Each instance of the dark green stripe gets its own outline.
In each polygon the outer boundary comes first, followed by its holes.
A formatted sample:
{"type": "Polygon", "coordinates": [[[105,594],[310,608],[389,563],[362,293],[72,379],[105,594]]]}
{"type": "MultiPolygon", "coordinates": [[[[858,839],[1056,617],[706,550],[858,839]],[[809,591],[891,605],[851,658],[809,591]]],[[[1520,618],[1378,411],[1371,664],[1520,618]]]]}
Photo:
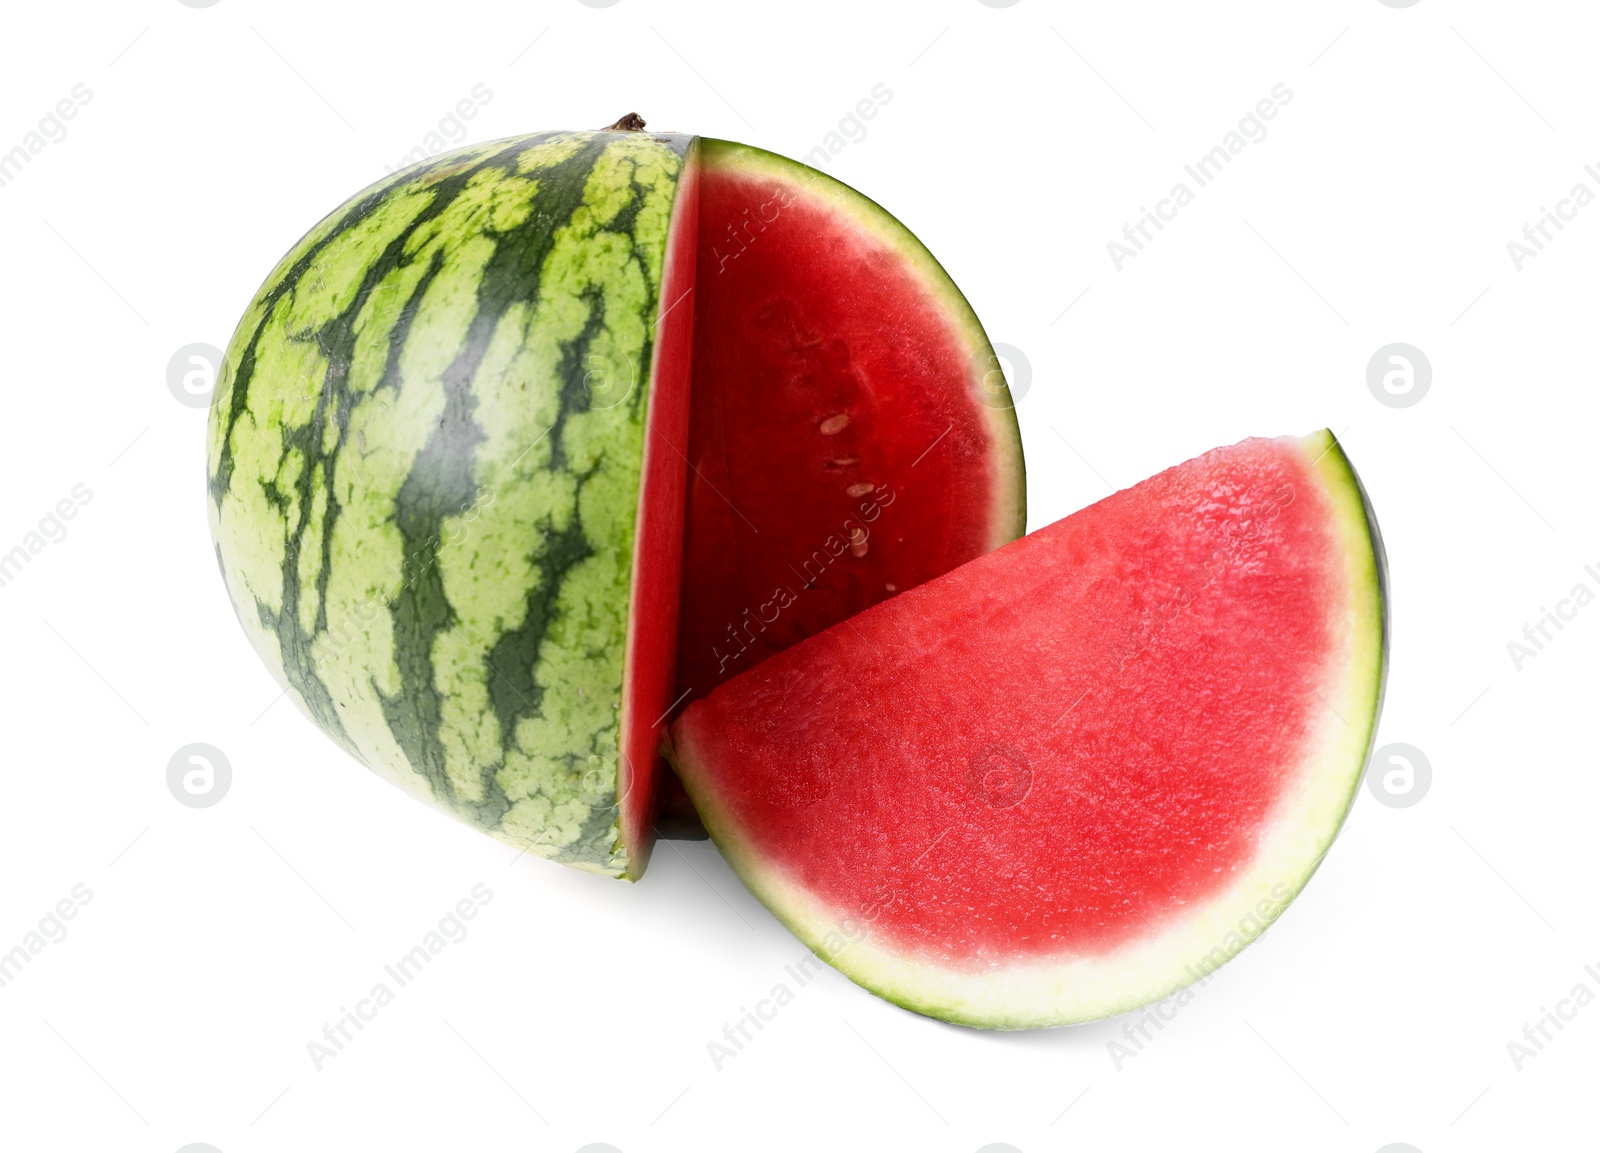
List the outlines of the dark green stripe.
{"type": "MultiPolygon", "coordinates": [[[[339,512],[334,483],[340,453],[344,450],[354,398],[348,378],[356,341],[355,323],[373,292],[387,276],[411,262],[405,250],[419,228],[442,215],[478,171],[515,161],[520,146],[437,182],[432,200],[365,270],[360,287],[346,309],[303,338],[317,342],[328,363],[312,421],[296,429],[284,428],[281,459],[297,449],[303,462],[297,486],[298,519],[290,531],[283,566],[282,610],[276,614],[258,601],[262,622],[278,635],[284,669],[319,723],[351,752],[355,752],[333,698],[319,676],[312,648],[318,633],[327,629],[325,603],[319,603],[317,620],[309,633],[303,628],[298,609],[301,598],[300,556],[305,537],[311,526],[320,470],[327,506],[321,524],[321,554],[316,581],[318,594],[325,593],[330,570],[329,551],[339,512]],[[323,450],[330,418],[336,423],[336,442],[332,451],[323,450]]],[[[297,262],[292,273],[268,296],[274,303],[301,281],[316,254],[382,204],[392,187],[362,202],[359,213],[347,214],[340,225],[297,262]]],[[[271,317],[271,307],[264,314],[249,349],[252,371],[236,381],[230,425],[244,409],[255,363],[254,352],[271,317]]],[[[396,345],[403,347],[416,308],[405,310],[391,331],[391,364],[396,345]]],[[[442,253],[435,251],[430,268],[411,300],[416,303],[442,263],[442,253]]]]}
{"type": "MultiPolygon", "coordinates": [[[[585,185],[608,141],[598,136],[586,141],[571,157],[539,172],[539,192],[523,225],[493,237],[495,247],[477,287],[477,310],[462,348],[444,374],[445,411],[396,498],[395,520],[405,543],[405,557],[417,560],[418,570],[391,606],[402,688],[393,698],[380,695],[388,725],[413,767],[428,778],[439,798],[450,797],[459,808],[468,801],[453,794],[440,738],[441,702],[434,679],[433,642],[455,623],[437,563],[445,519],[470,509],[476,494],[474,459],[485,434],[473,420],[475,377],[502,315],[515,303],[538,301],[542,268],[556,233],[583,204],[585,185]]],[[[509,804],[495,779],[496,766],[484,766],[485,801],[472,806],[476,817],[496,825],[509,804]]],[[[561,451],[561,426],[575,401],[571,374],[564,377],[561,414],[550,434],[553,470],[566,467],[561,451]]]]}

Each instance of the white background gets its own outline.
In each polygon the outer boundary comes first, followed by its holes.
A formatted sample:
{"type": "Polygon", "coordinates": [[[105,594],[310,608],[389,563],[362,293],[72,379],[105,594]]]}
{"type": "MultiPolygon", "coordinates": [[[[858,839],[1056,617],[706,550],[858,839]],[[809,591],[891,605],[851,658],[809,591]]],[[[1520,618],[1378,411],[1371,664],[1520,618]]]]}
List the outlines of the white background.
{"type": "Polygon", "coordinates": [[[1518,671],[1506,645],[1600,563],[1593,513],[1598,206],[1586,209],[1519,271],[1505,245],[1600,163],[1596,21],[1580,3],[1073,4],[757,4],[401,2],[107,0],[7,6],[0,43],[0,152],[81,82],[93,98],[0,194],[5,385],[0,462],[0,552],[16,544],[79,483],[93,498],[0,594],[6,786],[0,817],[0,951],[17,943],[79,883],[93,898],[0,994],[0,1147],[23,1150],[532,1150],[651,1150],[1209,1148],[1306,1151],[1592,1149],[1600,1003],[1586,1007],[1518,1071],[1506,1045],[1600,964],[1595,876],[1597,607],[1589,607],[1518,671]],[[1415,744],[1433,764],[1432,789],[1412,808],[1388,808],[1363,789],[1344,835],[1303,897],[1120,1069],[1108,1051],[1127,1019],[1028,1035],[981,1034],[905,1014],[827,971],[719,1072],[706,1047],[805,950],[743,891],[708,844],[670,844],[633,887],[526,859],[404,797],[346,759],[285,701],[242,637],[219,581],[204,518],[203,409],[180,405],[165,382],[169,357],[191,341],[222,345],[262,277],[309,225],[412,148],[479,82],[493,90],[468,138],[604,124],[635,108],[652,124],[807,154],[879,82],[894,96],[829,169],[892,209],[940,256],[997,341],[1022,350],[1032,381],[1020,403],[1034,528],[1219,443],[1330,426],[1341,435],[1378,508],[1392,569],[1393,668],[1378,741],[1415,744]],[[319,1072],[306,1046],[478,882],[494,892],[470,930],[319,1072]],[[1243,153],[1120,272],[1105,247],[1280,82],[1294,98],[1243,153]],[[185,808],[166,789],[167,761],[191,741],[224,750],[234,783],[214,808],[185,808]],[[1393,340],[1424,350],[1434,381],[1420,404],[1389,408],[1367,390],[1367,360],[1393,340]]]}

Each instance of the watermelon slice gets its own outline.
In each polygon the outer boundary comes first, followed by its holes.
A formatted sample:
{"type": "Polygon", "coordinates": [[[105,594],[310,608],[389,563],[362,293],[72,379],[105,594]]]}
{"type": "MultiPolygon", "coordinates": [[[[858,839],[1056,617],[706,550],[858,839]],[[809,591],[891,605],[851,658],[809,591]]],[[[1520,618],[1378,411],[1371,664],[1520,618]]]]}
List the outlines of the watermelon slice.
{"type": "Polygon", "coordinates": [[[693,704],[671,729],[672,758],[715,842],[753,892],[823,959],[878,995],[921,1013],[974,1026],[1023,1029],[1103,1018],[1162,997],[1208,973],[1248,944],[1280,913],[1322,861],[1349,807],[1370,750],[1387,664],[1383,554],[1370,504],[1336,439],[1326,431],[1301,439],[1249,440],[1187,462],[787,649],[693,704]]]}

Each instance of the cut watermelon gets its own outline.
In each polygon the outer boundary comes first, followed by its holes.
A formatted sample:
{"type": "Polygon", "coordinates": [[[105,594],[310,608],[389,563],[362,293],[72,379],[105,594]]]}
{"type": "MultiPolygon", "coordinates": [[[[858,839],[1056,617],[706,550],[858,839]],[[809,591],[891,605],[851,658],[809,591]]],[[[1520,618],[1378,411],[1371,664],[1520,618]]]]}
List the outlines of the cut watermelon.
{"type": "Polygon", "coordinates": [[[672,729],[673,759],[714,840],[753,892],[818,954],[864,987],[917,1012],[978,1027],[1027,1028],[1103,1018],[1162,997],[1216,968],[1256,937],[1284,908],[1319,864],[1344,818],[1371,747],[1385,671],[1384,558],[1369,504],[1337,441],[1326,431],[1303,439],[1249,440],[1174,468],[796,645],[692,705],[672,729]]]}
{"type": "Polygon", "coordinates": [[[926,250],[881,207],[822,173],[750,147],[644,130],[632,115],[603,131],[542,133],[464,148],[403,170],[356,195],[292,247],[246,309],[220,370],[209,425],[209,509],[219,565],[243,627],[288,696],[345,750],[396,784],[523,850],[604,874],[637,877],[645,866],[664,784],[669,818],[695,819],[655,752],[671,711],[774,651],[1020,535],[1023,523],[1021,442],[992,350],[968,304],[926,250]]]}

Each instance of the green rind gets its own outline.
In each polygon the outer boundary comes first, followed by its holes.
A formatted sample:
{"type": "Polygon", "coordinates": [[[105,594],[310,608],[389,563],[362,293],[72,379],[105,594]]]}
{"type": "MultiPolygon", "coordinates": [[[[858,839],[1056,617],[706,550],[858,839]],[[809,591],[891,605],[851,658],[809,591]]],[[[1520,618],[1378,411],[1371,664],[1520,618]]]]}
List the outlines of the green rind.
{"type": "Polygon", "coordinates": [[[1333,523],[1342,538],[1350,600],[1345,615],[1351,646],[1339,690],[1332,697],[1325,731],[1334,735],[1309,746],[1309,775],[1322,790],[1305,821],[1308,839],[1297,846],[1292,867],[1271,872],[1258,884],[1237,883],[1207,905],[1221,912],[1214,920],[1239,931],[1201,933],[1179,942],[1172,956],[1158,957],[1154,966],[1121,950],[1098,960],[1087,972],[1099,987],[1082,997],[1065,969],[1049,961],[1019,963],[1004,974],[972,975],[912,960],[874,942],[869,928],[825,906],[763,861],[757,841],[720,803],[680,721],[668,753],[712,838],[736,874],[763,904],[820,958],[869,991],[910,1011],[965,1026],[1010,1030],[1061,1026],[1109,1017],[1170,996],[1236,956],[1283,912],[1321,864],[1351,807],[1372,750],[1387,670],[1387,563],[1371,504],[1349,461],[1331,433],[1325,430],[1298,441],[1329,503],[1333,523]],[[1143,968],[1130,978],[1127,969],[1143,968]]]}
{"type": "Polygon", "coordinates": [[[966,388],[986,419],[996,472],[995,485],[997,503],[989,548],[997,548],[1023,535],[1026,530],[1026,476],[1020,430],[1009,386],[1000,367],[1000,360],[969,301],[930,250],[888,210],[853,187],[803,163],[747,144],[703,137],[697,140],[704,165],[732,167],[743,174],[769,173],[779,182],[800,182],[807,192],[835,208],[839,220],[898,255],[935,308],[954,329],[968,357],[966,388]]]}
{"type": "Polygon", "coordinates": [[[689,139],[625,131],[539,134],[460,150],[404,171],[365,190],[319,224],[282,259],[243,317],[226,354],[208,426],[210,514],[219,563],[245,631],[293,700],[344,748],[393,782],[522,849],[596,872],[628,876],[638,847],[621,844],[615,786],[629,592],[655,322],[673,200],[689,139]]]}

